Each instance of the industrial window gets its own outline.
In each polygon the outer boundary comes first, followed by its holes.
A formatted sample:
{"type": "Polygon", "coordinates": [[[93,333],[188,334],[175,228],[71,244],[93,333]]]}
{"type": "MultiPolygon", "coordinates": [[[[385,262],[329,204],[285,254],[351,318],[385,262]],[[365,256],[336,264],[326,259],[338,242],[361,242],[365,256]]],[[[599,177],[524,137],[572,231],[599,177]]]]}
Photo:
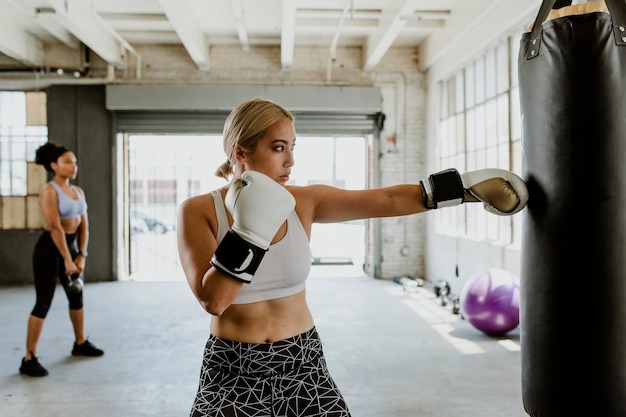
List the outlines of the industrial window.
{"type": "Polygon", "coordinates": [[[35,152],[37,148],[48,140],[46,113],[46,97],[44,92],[0,92],[0,229],[31,229],[43,227],[43,222],[38,203],[38,194],[46,181],[46,174],[44,168],[34,163],[35,152]]]}
{"type": "MultiPolygon", "coordinates": [[[[461,172],[487,168],[501,168],[521,174],[521,136],[516,64],[518,39],[509,37],[484,53],[459,71],[440,83],[440,130],[437,143],[439,169],[454,167],[461,172]]],[[[466,204],[450,210],[437,211],[437,232],[503,244],[520,244],[521,235],[521,216],[495,216],[484,211],[480,204],[466,204]]]]}

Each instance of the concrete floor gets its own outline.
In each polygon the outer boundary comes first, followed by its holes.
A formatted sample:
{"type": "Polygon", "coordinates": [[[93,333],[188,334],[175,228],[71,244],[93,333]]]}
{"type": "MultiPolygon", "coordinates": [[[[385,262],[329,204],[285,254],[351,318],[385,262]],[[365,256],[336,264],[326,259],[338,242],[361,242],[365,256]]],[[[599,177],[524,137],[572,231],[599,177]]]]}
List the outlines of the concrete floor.
{"type": "MultiPolygon", "coordinates": [[[[30,287],[0,287],[0,415],[15,417],[87,416],[92,417],[187,417],[197,386],[201,360],[210,318],[198,305],[184,281],[172,282],[139,282],[87,283],[85,295],[86,309],[86,331],[91,341],[106,352],[101,358],[77,358],[70,355],[73,339],[64,295],[59,287],[39,344],[39,359],[51,374],[43,379],[21,376],[18,370],[23,353],[27,318],[34,301],[34,289],[30,287]]],[[[341,277],[342,271],[315,267],[308,283],[308,296],[324,346],[331,373],[344,394],[354,417],[526,417],[521,401],[519,335],[517,328],[504,337],[488,337],[437,303],[425,287],[409,293],[396,283],[350,274],[341,277]]]]}

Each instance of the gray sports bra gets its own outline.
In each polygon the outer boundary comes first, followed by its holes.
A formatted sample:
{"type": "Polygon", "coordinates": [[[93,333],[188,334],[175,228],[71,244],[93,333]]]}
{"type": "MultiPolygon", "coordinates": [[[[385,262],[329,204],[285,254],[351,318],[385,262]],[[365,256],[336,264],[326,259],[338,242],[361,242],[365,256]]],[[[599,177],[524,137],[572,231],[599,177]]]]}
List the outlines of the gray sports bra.
{"type": "Polygon", "coordinates": [[[58,208],[61,219],[71,218],[81,216],[87,211],[87,204],[82,194],[76,191],[76,190],[72,185],[71,187],[77,196],[77,199],[73,199],[65,193],[57,183],[53,181],[48,182],[55,188],[57,192],[58,208]]]}
{"type": "MultiPolygon", "coordinates": [[[[287,219],[287,232],[283,239],[271,245],[255,274],[250,284],[244,284],[233,304],[244,304],[286,297],[301,292],[305,287],[305,282],[310,272],[311,264],[311,253],[308,239],[305,231],[294,209],[287,219]]],[[[211,192],[213,198],[218,225],[217,242],[221,241],[229,229],[228,221],[224,204],[219,189],[211,192]]]]}

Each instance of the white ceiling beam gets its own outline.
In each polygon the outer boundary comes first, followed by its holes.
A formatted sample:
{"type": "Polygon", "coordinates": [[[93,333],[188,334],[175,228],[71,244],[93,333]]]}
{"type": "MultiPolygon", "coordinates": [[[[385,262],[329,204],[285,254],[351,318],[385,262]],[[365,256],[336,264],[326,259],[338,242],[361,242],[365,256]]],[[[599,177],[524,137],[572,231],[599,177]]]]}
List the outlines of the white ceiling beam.
{"type": "Polygon", "coordinates": [[[419,20],[445,20],[449,18],[451,12],[446,10],[441,10],[437,11],[431,10],[415,10],[413,15],[407,18],[416,18],[419,20]]]}
{"type": "Polygon", "coordinates": [[[193,15],[190,11],[192,10],[187,0],[159,0],[159,3],[191,58],[200,71],[208,71],[210,67],[209,56],[209,47],[206,36],[196,23],[193,15]]]}
{"type": "Polygon", "coordinates": [[[46,18],[37,19],[48,32],[58,32],[59,25],[69,32],[104,60],[118,68],[124,68],[125,49],[132,50],[131,46],[109,26],[99,16],[86,2],[79,0],[22,0],[21,4],[25,7],[29,7],[36,11],[40,10],[40,15],[47,14],[46,18]],[[54,26],[46,26],[52,22],[54,26]]]}
{"type": "Polygon", "coordinates": [[[68,47],[72,49],[78,49],[80,45],[79,41],[76,37],[57,22],[49,13],[43,13],[37,13],[36,21],[49,33],[55,38],[62,43],[68,47]]]}
{"type": "Polygon", "coordinates": [[[0,16],[0,52],[21,63],[31,66],[42,66],[44,61],[43,43],[32,35],[16,26],[8,19],[4,16],[0,16]]]}
{"type": "Polygon", "coordinates": [[[472,2],[460,1],[454,9],[446,23],[446,30],[434,31],[420,47],[419,69],[423,71],[433,67],[436,73],[442,72],[446,73],[456,69],[457,64],[465,62],[504,33],[527,24],[534,18],[541,4],[541,0],[472,0],[472,2]]]}
{"type": "Polygon", "coordinates": [[[232,4],[233,14],[235,21],[241,46],[243,51],[249,51],[250,49],[248,34],[245,22],[242,4],[242,0],[232,0],[232,4]]]}
{"type": "MultiPolygon", "coordinates": [[[[321,10],[311,9],[299,9],[297,12],[297,19],[330,19],[337,20],[343,15],[343,11],[340,9],[333,10],[325,9],[321,10]]],[[[359,10],[350,12],[350,20],[378,20],[382,18],[382,15],[380,11],[370,10],[366,11],[359,10]]]]}
{"type": "Polygon", "coordinates": [[[436,30],[446,28],[445,20],[411,20],[409,19],[403,29],[408,32],[411,31],[424,31],[428,33],[431,33],[436,30]]]}
{"type": "Polygon", "coordinates": [[[364,71],[370,71],[374,69],[391,46],[396,38],[407,22],[407,18],[413,14],[415,7],[413,0],[396,0],[385,14],[381,20],[379,29],[369,36],[366,43],[364,71]]]}
{"type": "Polygon", "coordinates": [[[49,34],[68,47],[72,49],[77,49],[79,46],[79,40],[63,27],[51,19],[47,19],[49,15],[46,10],[38,9],[31,7],[26,7],[24,2],[21,0],[5,0],[25,17],[37,21],[49,34]]]}
{"type": "Polygon", "coordinates": [[[295,42],[296,4],[296,0],[282,0],[281,31],[281,67],[283,70],[287,70],[291,69],[293,62],[295,42]]]}

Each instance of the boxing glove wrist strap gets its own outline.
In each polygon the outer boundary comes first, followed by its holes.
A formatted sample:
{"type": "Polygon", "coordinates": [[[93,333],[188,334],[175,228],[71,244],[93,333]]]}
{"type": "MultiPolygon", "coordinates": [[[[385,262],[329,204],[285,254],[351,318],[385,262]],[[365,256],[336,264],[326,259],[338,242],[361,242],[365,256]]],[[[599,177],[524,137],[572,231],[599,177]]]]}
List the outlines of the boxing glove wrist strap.
{"type": "Polygon", "coordinates": [[[461,177],[457,170],[453,169],[448,169],[443,171],[430,175],[427,180],[420,181],[424,200],[425,207],[429,209],[434,209],[459,205],[463,202],[464,194],[464,189],[461,177]]]}
{"type": "Polygon", "coordinates": [[[233,231],[229,230],[217,248],[212,258],[211,263],[216,269],[229,276],[245,283],[250,283],[254,275],[267,251],[250,243],[233,231]]]}

